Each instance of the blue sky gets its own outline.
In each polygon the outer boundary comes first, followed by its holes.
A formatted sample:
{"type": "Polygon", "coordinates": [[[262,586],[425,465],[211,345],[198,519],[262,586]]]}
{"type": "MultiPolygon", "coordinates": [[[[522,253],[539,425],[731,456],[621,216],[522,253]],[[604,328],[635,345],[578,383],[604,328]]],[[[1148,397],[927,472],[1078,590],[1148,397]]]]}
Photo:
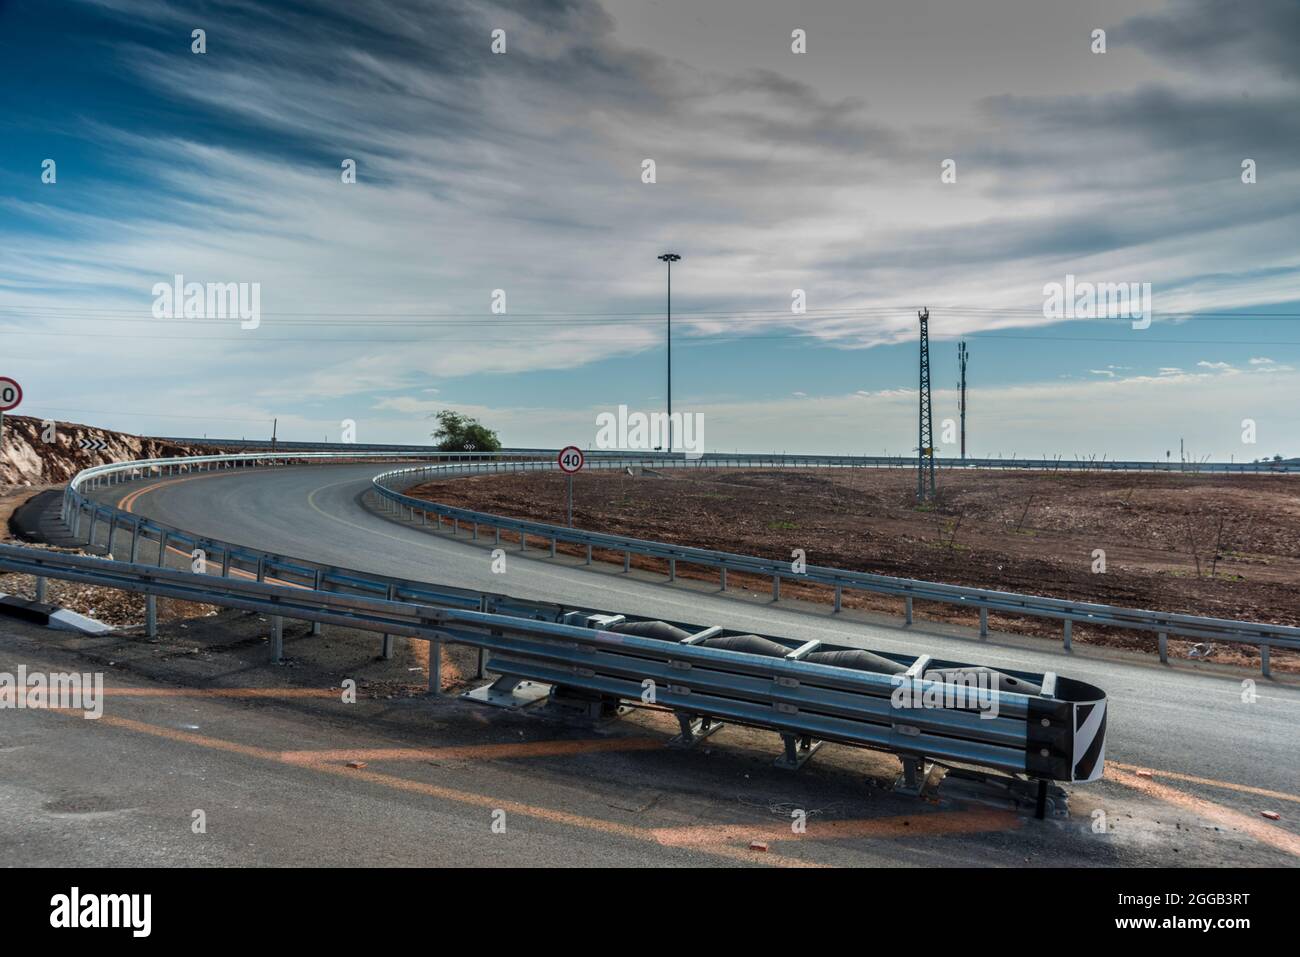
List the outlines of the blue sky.
{"type": "Polygon", "coordinates": [[[591,444],[596,414],[621,404],[652,411],[664,402],[663,250],[684,255],[674,271],[674,408],[704,414],[709,448],[878,453],[915,447],[916,308],[930,308],[937,426],[955,413],[956,338],[971,347],[971,453],[1160,458],[1184,439],[1193,458],[1300,454],[1300,240],[1300,6],[1279,0],[1254,5],[1249,19],[1212,0],[1072,3],[712,3],[564,0],[515,6],[414,0],[219,4],[162,0],[0,4],[0,372],[24,382],[24,412],[154,434],[263,436],[277,417],[282,438],[338,440],[343,419],[356,421],[358,441],[421,441],[437,408],[470,411],[515,445],[591,444]],[[1151,282],[1157,321],[1143,331],[1124,320],[1048,322],[1041,288],[1069,274],[1101,282],[1151,282]],[[197,282],[260,282],[263,316],[256,330],[225,320],[153,319],[151,287],[179,272],[197,282]],[[806,290],[808,313],[790,313],[791,290],[806,290]],[[192,29],[207,30],[207,53],[191,53],[192,29]],[[491,30],[506,30],[507,53],[491,53],[491,30]],[[357,183],[340,182],[344,158],[357,160],[357,183]],[[793,28],[807,31],[807,53],[791,53],[793,28]],[[506,315],[488,310],[496,288],[507,291],[506,315]],[[1241,183],[1242,159],[1257,162],[1257,183],[1241,183]],[[1095,28],[1107,30],[1107,52],[1089,50],[1095,28]],[[1255,421],[1258,444],[1242,443],[1242,420],[1255,421]],[[940,182],[943,160],[956,160],[957,182],[940,182]],[[643,159],[656,160],[657,183],[642,183],[643,159]],[[41,182],[44,159],[57,162],[57,183],[41,182]]]}

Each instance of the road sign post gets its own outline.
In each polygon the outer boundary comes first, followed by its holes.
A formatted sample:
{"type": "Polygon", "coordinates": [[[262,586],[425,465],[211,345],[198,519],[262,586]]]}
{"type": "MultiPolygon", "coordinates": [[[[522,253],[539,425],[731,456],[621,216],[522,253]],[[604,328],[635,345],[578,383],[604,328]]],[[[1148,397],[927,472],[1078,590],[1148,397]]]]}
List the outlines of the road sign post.
{"type": "Polygon", "coordinates": [[[572,511],[573,507],[573,474],[581,470],[585,464],[585,456],[581,449],[575,446],[568,446],[561,450],[557,458],[557,463],[560,469],[566,473],[567,497],[567,527],[573,527],[572,511]]]}
{"type": "Polygon", "coordinates": [[[15,408],[21,404],[23,392],[20,384],[14,379],[7,377],[0,377],[0,453],[4,449],[4,413],[15,408]]]}

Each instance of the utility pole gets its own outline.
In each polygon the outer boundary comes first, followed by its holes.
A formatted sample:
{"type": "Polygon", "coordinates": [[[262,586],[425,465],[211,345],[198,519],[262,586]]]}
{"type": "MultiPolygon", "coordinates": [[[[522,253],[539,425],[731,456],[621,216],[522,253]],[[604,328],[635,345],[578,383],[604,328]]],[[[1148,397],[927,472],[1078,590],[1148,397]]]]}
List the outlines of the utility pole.
{"type": "Polygon", "coordinates": [[[681,256],[674,253],[666,253],[656,257],[668,264],[667,281],[667,400],[668,426],[668,445],[667,450],[670,454],[673,448],[672,415],[671,348],[671,269],[672,263],[680,260],[681,256]]]}
{"type": "Polygon", "coordinates": [[[966,459],[966,373],[968,357],[968,352],[965,342],[961,341],[958,346],[958,353],[960,373],[959,394],[960,428],[960,454],[962,459],[966,459]]]}
{"type": "Polygon", "coordinates": [[[271,450],[273,454],[276,452],[278,425],[278,418],[273,419],[273,433],[271,443],[271,450]]]}
{"type": "Polygon", "coordinates": [[[917,501],[924,501],[934,496],[935,488],[932,429],[931,390],[928,331],[929,309],[918,311],[920,323],[919,347],[920,351],[918,452],[917,479],[917,501]]]}

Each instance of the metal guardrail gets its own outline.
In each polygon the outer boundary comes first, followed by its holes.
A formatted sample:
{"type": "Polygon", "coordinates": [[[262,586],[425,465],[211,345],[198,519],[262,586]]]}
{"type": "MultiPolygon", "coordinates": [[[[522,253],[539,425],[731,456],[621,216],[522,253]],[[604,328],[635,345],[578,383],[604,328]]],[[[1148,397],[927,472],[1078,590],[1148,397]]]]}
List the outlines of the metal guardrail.
{"type": "MultiPolygon", "coordinates": [[[[969,664],[735,632],[720,627],[641,620],[639,624],[620,614],[431,585],[419,585],[421,602],[390,593],[380,598],[265,581],[225,577],[0,544],[0,570],[100,586],[157,596],[266,613],[272,620],[272,659],[280,658],[283,618],[343,626],[431,642],[430,690],[440,688],[437,648],[446,640],[490,651],[492,672],[502,675],[490,689],[500,696],[529,679],[550,683],[552,699],[610,708],[626,702],[647,704],[676,713],[683,732],[674,742],[688,747],[719,728],[722,721],[776,731],[785,741],[784,766],[798,767],[826,740],[900,755],[908,785],[921,789],[931,762],[978,766],[1038,781],[1038,812],[1043,814],[1047,781],[1094,781],[1103,774],[1106,696],[1099,688],[1050,673],[999,672],[969,664]],[[974,676],[984,679],[980,693],[969,694],[974,676]]],[[[490,701],[483,688],[467,696],[490,701]]]]}
{"type": "MultiPolygon", "coordinates": [[[[1005,458],[944,458],[936,456],[936,468],[952,470],[1013,470],[1082,472],[1095,471],[1133,472],[1160,472],[1178,474],[1300,474],[1300,459],[1258,463],[1184,462],[1129,460],[1111,460],[1077,457],[1069,460],[1063,457],[1035,459],[1005,458]]],[[[735,462],[745,467],[838,467],[914,469],[918,461],[915,456],[828,455],[767,452],[714,452],[703,453],[703,458],[715,463],[735,462]]],[[[262,448],[282,453],[297,450],[322,450],[321,444],[264,440],[158,437],[162,440],[180,445],[205,445],[217,447],[262,448]]],[[[396,452],[436,456],[442,454],[434,446],[369,444],[356,444],[353,449],[392,453],[396,452]]],[[[500,454],[518,456],[554,457],[556,450],[536,448],[506,448],[500,454]]],[[[635,453],[641,460],[678,461],[685,459],[685,453],[646,451],[635,453]]],[[[588,458],[628,457],[627,450],[588,449],[584,451],[588,458]]],[[[686,459],[693,464],[698,459],[686,459]]]]}
{"type": "MultiPolygon", "coordinates": [[[[774,598],[779,599],[781,580],[808,582],[832,587],[835,611],[840,611],[843,588],[893,595],[904,599],[905,622],[913,622],[913,601],[935,601],[978,610],[981,637],[986,637],[988,611],[1061,620],[1063,649],[1070,650],[1074,622],[1156,633],[1161,662],[1168,662],[1168,636],[1250,644],[1260,648],[1262,674],[1271,675],[1271,648],[1300,649],[1300,627],[1153,611],[907,579],[815,566],[796,574],[788,563],[762,558],[603,534],[460,509],[403,495],[390,485],[405,486],[431,476],[555,468],[552,452],[521,451],[489,453],[341,451],[257,453],[146,460],[93,467],[76,475],[64,492],[63,517],[79,537],[86,520],[93,538],[96,522],[170,536],[195,548],[215,543],[182,530],[163,526],[88,498],[82,491],[146,476],[288,464],[441,459],[441,464],[382,472],[371,481],[376,493],[399,511],[452,521],[454,531],[462,520],[475,528],[486,527],[519,535],[549,538],[553,554],[558,541],[587,546],[589,562],[593,548],[624,552],[624,571],[630,570],[631,553],[666,560],[670,580],[675,580],[677,561],[719,569],[723,589],[729,570],[772,578],[774,598]]],[[[768,458],[744,455],[697,459],[653,454],[604,454],[590,462],[590,468],[620,469],[628,467],[678,468],[755,467],[849,467],[847,457],[768,458]]],[[[237,547],[222,552],[244,562],[256,560],[257,550],[237,547]]],[[[279,555],[274,560],[293,564],[279,555]]]]}
{"type": "MultiPolygon", "coordinates": [[[[774,599],[779,599],[782,580],[823,585],[834,589],[834,611],[840,612],[844,588],[902,597],[905,602],[905,621],[912,624],[914,600],[945,603],[979,610],[980,638],[988,636],[988,612],[1056,619],[1063,623],[1063,648],[1070,650],[1074,622],[1157,633],[1160,661],[1168,662],[1167,640],[1170,634],[1197,640],[1245,643],[1260,647],[1262,674],[1270,675],[1270,648],[1300,649],[1300,627],[1162,612],[916,580],[810,565],[796,572],[793,563],[594,532],[463,509],[402,494],[399,490],[433,477],[488,471],[553,470],[553,462],[526,462],[488,463],[476,466],[434,465],[388,471],[372,478],[373,489],[398,513],[420,514],[425,524],[431,514],[441,527],[442,520],[473,525],[497,529],[518,535],[523,546],[528,535],[550,540],[552,556],[559,541],[586,547],[588,564],[595,549],[624,553],[624,570],[629,572],[631,554],[665,560],[670,580],[675,580],[677,562],[719,569],[722,589],[727,588],[727,571],[751,574],[772,579],[774,599]]],[[[645,460],[630,458],[593,461],[592,468],[616,469],[643,464],[645,460]]],[[[715,468],[713,460],[698,460],[693,467],[715,468]]]]}

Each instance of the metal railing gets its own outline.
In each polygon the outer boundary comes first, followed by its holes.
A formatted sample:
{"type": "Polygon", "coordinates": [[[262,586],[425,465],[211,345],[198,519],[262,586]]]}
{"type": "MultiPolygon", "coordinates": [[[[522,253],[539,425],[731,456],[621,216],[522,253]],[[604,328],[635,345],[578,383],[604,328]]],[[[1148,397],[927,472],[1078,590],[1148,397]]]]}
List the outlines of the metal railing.
{"type": "MultiPolygon", "coordinates": [[[[1050,673],[992,672],[984,667],[918,656],[871,652],[845,646],[745,634],[716,626],[640,621],[682,636],[674,640],[637,633],[630,616],[427,584],[374,597],[277,582],[225,577],[0,544],[0,570],[142,593],[153,603],[158,596],[264,613],[271,617],[273,661],[281,655],[284,618],[334,625],[430,641],[430,689],[440,690],[440,643],[453,642],[487,650],[498,686],[518,687],[526,678],[551,684],[551,698],[601,704],[646,704],[675,713],[683,731],[675,743],[690,746],[725,721],[775,731],[785,740],[785,765],[797,767],[825,740],[898,754],[915,771],[930,762],[968,764],[1040,781],[1040,815],[1046,781],[1092,781],[1103,772],[1106,698],[1099,688],[1050,673]],[[860,664],[820,663],[808,658],[823,652],[848,654],[860,664]],[[758,653],[712,646],[736,638],[771,650],[758,653]],[[987,679],[979,695],[959,693],[976,674],[987,679]]],[[[330,578],[349,583],[356,572],[330,578]]]]}
{"type": "MultiPolygon", "coordinates": [[[[949,470],[1021,470],[1059,472],[1109,471],[1187,474],[1300,474],[1300,458],[1276,462],[1242,462],[1111,460],[1077,456],[1071,459],[1060,456],[1053,458],[986,457],[982,458],[935,458],[935,468],[949,470]]],[[[768,452],[712,452],[702,453],[703,458],[715,463],[738,463],[745,467],[836,467],[914,469],[917,465],[917,456],[830,455],[768,452]]],[[[182,445],[273,449],[280,452],[323,449],[319,443],[177,437],[160,437],[160,440],[182,445]]],[[[441,454],[434,446],[369,444],[355,444],[353,448],[372,452],[401,453],[435,457],[441,454]]],[[[501,455],[554,457],[556,450],[536,448],[510,448],[501,450],[501,455]]],[[[636,453],[641,459],[667,461],[685,459],[685,452],[646,451],[636,453]]],[[[590,458],[628,456],[627,450],[588,449],[585,454],[590,458]]]]}
{"type": "MultiPolygon", "coordinates": [[[[376,493],[398,514],[420,515],[425,525],[433,515],[440,528],[444,520],[452,522],[456,532],[462,522],[473,527],[476,538],[480,527],[503,531],[519,536],[521,547],[526,547],[527,536],[548,539],[552,556],[559,542],[585,547],[589,564],[594,549],[624,553],[624,571],[630,571],[632,554],[666,561],[670,580],[676,580],[677,562],[719,569],[722,590],[726,589],[728,571],[771,578],[774,599],[779,600],[782,581],[817,584],[834,589],[834,611],[840,612],[844,588],[904,598],[906,623],[913,623],[913,601],[931,601],[978,610],[980,638],[988,637],[988,612],[1061,620],[1064,649],[1071,649],[1073,623],[1156,633],[1160,661],[1168,663],[1168,635],[1198,640],[1244,643],[1259,647],[1262,673],[1269,676],[1271,648],[1300,649],[1300,627],[1155,611],[909,579],[810,565],[798,571],[788,562],[577,529],[463,509],[405,495],[399,490],[437,476],[516,471],[555,470],[554,462],[543,460],[469,465],[430,465],[383,472],[371,480],[376,493]]],[[[647,464],[645,458],[629,457],[595,460],[588,465],[593,469],[619,469],[647,464]]],[[[718,463],[706,460],[674,460],[678,467],[714,468],[718,463]]],[[[669,465],[661,460],[653,460],[656,469],[669,465]]]]}
{"type": "MultiPolygon", "coordinates": [[[[1054,619],[1062,622],[1062,646],[1069,651],[1074,622],[1156,633],[1160,661],[1168,663],[1168,635],[1203,641],[1243,643],[1259,647],[1262,674],[1271,675],[1271,648],[1300,649],[1300,627],[1162,612],[908,579],[809,565],[799,574],[787,562],[593,532],[462,509],[404,495],[393,486],[405,487],[431,477],[527,470],[554,471],[553,452],[526,450],[489,453],[342,451],[259,453],[159,459],[97,466],[80,472],[66,487],[62,514],[77,536],[94,538],[97,523],[132,529],[133,536],[159,534],[198,549],[216,543],[180,529],[165,526],[90,499],[84,492],[108,484],[118,484],[147,476],[280,465],[441,459],[440,463],[383,472],[372,479],[372,488],[399,514],[451,521],[454,533],[462,522],[472,526],[475,539],[482,527],[518,535],[523,548],[529,535],[549,539],[552,555],[559,541],[586,547],[588,563],[595,548],[624,553],[624,570],[629,572],[633,553],[667,562],[669,580],[675,580],[677,561],[719,569],[722,589],[726,588],[728,570],[771,578],[774,599],[779,599],[782,580],[818,584],[834,589],[834,609],[839,612],[844,588],[902,597],[905,623],[912,624],[914,600],[933,601],[977,610],[980,638],[988,637],[988,612],[1054,619]],[[82,528],[89,521],[89,535],[82,528]]],[[[591,460],[589,468],[620,470],[629,467],[671,468],[848,467],[845,456],[804,456],[791,459],[744,456],[693,459],[659,454],[605,454],[591,460]]],[[[217,549],[238,563],[256,562],[259,551],[238,546],[217,549]]],[[[267,560],[283,570],[292,570],[293,561],[272,555],[267,560]]]]}

